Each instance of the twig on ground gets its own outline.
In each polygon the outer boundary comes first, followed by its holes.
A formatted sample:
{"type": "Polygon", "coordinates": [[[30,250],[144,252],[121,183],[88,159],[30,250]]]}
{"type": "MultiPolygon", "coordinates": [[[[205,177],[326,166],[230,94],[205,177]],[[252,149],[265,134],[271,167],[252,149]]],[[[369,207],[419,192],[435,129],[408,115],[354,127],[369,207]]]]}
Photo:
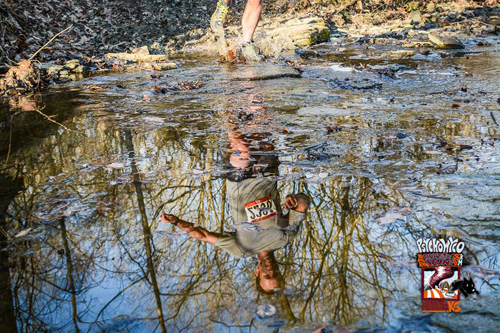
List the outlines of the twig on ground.
{"type": "Polygon", "coordinates": [[[495,117],[492,111],[490,111],[490,115],[493,121],[496,126],[500,126],[495,117]]]}
{"type": "Polygon", "coordinates": [[[7,164],[11,153],[12,143],[12,124],[10,121],[9,141],[9,143],[8,150],[5,162],[5,164],[7,164]]]}
{"type": "Polygon", "coordinates": [[[72,24],[66,28],[55,35],[45,44],[32,55],[28,60],[30,61],[42,50],[47,46],[56,38],[63,33],[69,30],[73,26],[72,24]]]}

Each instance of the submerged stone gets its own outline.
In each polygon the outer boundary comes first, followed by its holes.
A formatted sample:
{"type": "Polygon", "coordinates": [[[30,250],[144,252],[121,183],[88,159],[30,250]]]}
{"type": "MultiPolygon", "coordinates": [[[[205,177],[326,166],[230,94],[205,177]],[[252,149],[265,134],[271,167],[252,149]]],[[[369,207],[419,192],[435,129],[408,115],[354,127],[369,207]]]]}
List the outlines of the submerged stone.
{"type": "Polygon", "coordinates": [[[297,113],[300,115],[315,116],[348,116],[355,115],[355,114],[354,110],[341,108],[335,108],[324,106],[326,107],[303,107],[299,109],[297,113]]]}
{"type": "Polygon", "coordinates": [[[230,79],[234,81],[252,81],[267,80],[283,78],[299,78],[301,77],[300,73],[296,70],[290,67],[267,64],[258,65],[254,64],[244,67],[242,67],[237,71],[232,74],[230,79]]]}

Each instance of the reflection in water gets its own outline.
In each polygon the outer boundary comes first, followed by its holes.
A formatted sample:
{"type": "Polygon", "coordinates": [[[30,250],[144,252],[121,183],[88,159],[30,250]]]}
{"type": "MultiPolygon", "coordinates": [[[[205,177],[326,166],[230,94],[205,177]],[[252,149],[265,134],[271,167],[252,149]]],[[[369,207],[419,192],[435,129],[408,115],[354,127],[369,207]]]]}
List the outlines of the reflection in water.
{"type": "MultiPolygon", "coordinates": [[[[197,91],[152,97],[147,104],[140,98],[146,86],[129,74],[104,78],[110,86],[103,95],[76,94],[93,102],[75,110],[74,99],[60,96],[62,106],[47,104],[46,114],[58,114],[57,121],[82,111],[71,123],[87,136],[40,125],[33,112],[16,115],[23,123],[4,123],[11,133],[1,133],[1,161],[8,161],[1,171],[0,204],[1,230],[0,299],[2,327],[9,331],[152,332],[245,331],[285,329],[308,332],[325,323],[329,326],[349,325],[352,330],[403,329],[437,331],[457,328],[444,317],[420,316],[419,271],[414,267],[415,239],[423,235],[464,237],[468,245],[467,258],[483,303],[497,304],[498,248],[498,179],[493,138],[480,143],[483,133],[498,137],[498,129],[487,122],[491,116],[470,110],[459,114],[448,107],[455,96],[442,95],[430,104],[426,94],[407,102],[410,91],[423,82],[431,82],[428,75],[401,76],[398,80],[382,82],[395,96],[365,92],[338,93],[314,77],[314,68],[306,70],[303,79],[224,83],[225,99],[221,101],[219,79],[197,91]],[[178,228],[159,222],[162,210],[183,219],[191,236],[215,236],[219,246],[194,239],[178,228]],[[458,166],[454,174],[437,173],[440,164],[458,166]],[[337,106],[324,110],[324,101],[315,103],[318,93],[337,106]],[[342,130],[327,133],[320,121],[342,130]],[[324,147],[317,154],[304,148],[313,145],[324,147]],[[306,215],[299,211],[307,199],[311,202],[306,215]],[[117,80],[126,88],[113,88],[111,80],[117,80]],[[395,220],[386,219],[388,211],[402,218],[395,220]],[[229,111],[225,103],[244,107],[229,111]],[[166,225],[167,233],[151,232],[166,225]],[[341,98],[349,114],[337,103],[341,98]],[[314,108],[300,109],[309,102],[314,108]],[[316,106],[322,115],[314,116],[316,106]]],[[[478,315],[476,300],[464,302],[463,315],[495,327],[496,317],[478,315]]],[[[440,77],[432,91],[454,83],[440,77]]]]}
{"type": "Polygon", "coordinates": [[[266,293],[271,293],[278,287],[282,279],[277,267],[273,251],[281,248],[292,242],[300,228],[310,204],[310,199],[303,193],[287,195],[284,205],[286,213],[282,212],[277,186],[276,172],[278,168],[279,160],[272,144],[261,141],[270,135],[264,133],[244,135],[237,132],[229,132],[231,154],[229,161],[233,169],[228,174],[226,185],[230,209],[234,223],[231,232],[215,233],[189,222],[180,219],[174,215],[163,213],[161,217],[163,222],[173,224],[185,231],[188,235],[201,241],[210,243],[232,255],[239,258],[257,255],[258,265],[256,271],[257,289],[266,293]],[[251,144],[255,149],[250,149],[251,144]]]}
{"type": "MultiPolygon", "coordinates": [[[[89,331],[130,329],[143,330],[211,330],[263,325],[253,316],[258,303],[272,304],[278,311],[272,325],[302,323],[326,316],[331,321],[350,324],[358,315],[371,313],[384,316],[386,297],[391,290],[387,289],[386,263],[387,249],[383,243],[372,241],[364,216],[367,211],[377,209],[377,199],[400,200],[387,193],[375,193],[372,182],[365,178],[339,177],[324,184],[278,182],[280,166],[278,155],[268,134],[260,132],[248,133],[234,131],[229,133],[229,167],[225,177],[202,181],[183,176],[171,178],[170,167],[157,177],[161,182],[151,182],[137,153],[140,136],[129,130],[125,130],[109,140],[126,153],[126,170],[112,170],[90,177],[84,168],[72,171],[48,182],[44,191],[28,191],[14,199],[11,223],[20,224],[32,215],[30,224],[45,232],[29,235],[33,245],[12,258],[14,305],[18,321],[30,331],[61,327],[76,331],[89,331]],[[226,247],[205,246],[174,233],[161,238],[151,233],[157,224],[155,216],[160,208],[177,215],[201,227],[225,238],[226,247]],[[226,255],[218,247],[239,257],[258,254],[256,263],[226,255]],[[302,214],[307,208],[307,197],[315,202],[309,215],[302,214]],[[264,205],[245,205],[269,196],[264,205]],[[45,206],[32,206],[30,202],[47,202],[45,206]],[[199,309],[194,317],[189,309],[199,309]],[[78,179],[78,188],[71,185],[78,179]],[[249,234],[254,243],[246,241],[249,234]],[[295,224],[303,229],[299,234],[295,224]],[[276,256],[271,251],[280,248],[276,256]],[[287,247],[294,235],[296,240],[287,247]]],[[[228,156],[206,147],[201,156],[193,153],[200,149],[174,138],[161,148],[170,156],[166,163],[183,163],[189,168],[208,169],[203,163],[213,163],[210,156],[228,156]]],[[[26,186],[31,189],[38,180],[34,176],[25,178],[26,186]]]]}
{"type": "Polygon", "coordinates": [[[3,173],[0,173],[0,230],[4,232],[0,232],[0,328],[6,332],[16,332],[17,328],[13,297],[12,296],[12,285],[9,267],[9,254],[6,248],[8,238],[5,232],[7,225],[7,211],[9,206],[16,196],[22,189],[22,183],[20,178],[13,178],[3,173]]]}

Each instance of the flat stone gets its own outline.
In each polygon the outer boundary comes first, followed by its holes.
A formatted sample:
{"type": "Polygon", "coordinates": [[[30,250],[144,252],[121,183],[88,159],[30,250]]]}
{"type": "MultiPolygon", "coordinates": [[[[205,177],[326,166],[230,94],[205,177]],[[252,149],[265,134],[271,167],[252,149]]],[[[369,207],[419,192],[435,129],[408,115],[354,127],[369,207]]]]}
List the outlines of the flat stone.
{"type": "Polygon", "coordinates": [[[291,67],[281,66],[270,64],[264,64],[255,64],[247,66],[242,66],[238,68],[238,71],[233,72],[229,75],[231,75],[230,80],[235,81],[252,81],[267,80],[283,78],[300,78],[301,76],[299,72],[291,67]]]}
{"type": "Polygon", "coordinates": [[[76,59],[71,59],[73,60],[69,60],[65,62],[65,65],[75,64],[78,65],[80,64],[80,60],[76,59]]]}
{"type": "Polygon", "coordinates": [[[409,22],[412,24],[419,24],[422,20],[422,16],[420,11],[419,10],[415,10],[409,14],[409,22]]]}
{"type": "Polygon", "coordinates": [[[35,66],[37,66],[40,70],[48,72],[57,72],[63,68],[63,66],[54,64],[52,63],[36,63],[35,66]]]}
{"type": "Polygon", "coordinates": [[[300,115],[315,116],[323,116],[327,117],[336,116],[351,116],[356,114],[354,110],[342,108],[334,108],[327,106],[323,106],[325,107],[303,107],[299,109],[297,113],[300,115]]]}
{"type": "Polygon", "coordinates": [[[460,42],[458,38],[450,36],[445,36],[433,34],[429,34],[429,39],[437,48],[444,49],[462,49],[466,47],[460,42]]]}
{"type": "Polygon", "coordinates": [[[116,59],[129,61],[138,63],[145,62],[156,62],[169,60],[167,55],[145,55],[141,54],[121,53],[109,53],[105,55],[105,59],[109,60],[112,59],[116,59]]]}
{"type": "Polygon", "coordinates": [[[166,70],[177,69],[178,67],[175,63],[169,62],[158,62],[154,63],[142,63],[142,67],[143,69],[154,70],[159,70],[157,71],[166,70]]]}
{"type": "Polygon", "coordinates": [[[139,48],[134,49],[129,53],[124,52],[118,53],[109,53],[105,55],[105,59],[109,60],[112,59],[116,59],[139,63],[146,62],[154,62],[167,61],[169,57],[165,54],[155,55],[150,54],[147,45],[139,48]]]}
{"type": "Polygon", "coordinates": [[[413,50],[396,50],[390,52],[390,57],[393,58],[398,59],[411,57],[415,55],[417,53],[413,50]]]}
{"type": "Polygon", "coordinates": [[[66,69],[73,70],[79,66],[80,66],[80,64],[79,60],[75,59],[76,60],[72,60],[66,61],[66,62],[64,66],[66,69]]]}
{"type": "Polygon", "coordinates": [[[48,74],[56,74],[63,69],[63,66],[57,65],[52,65],[51,63],[51,67],[48,68],[47,71],[48,74]]]}

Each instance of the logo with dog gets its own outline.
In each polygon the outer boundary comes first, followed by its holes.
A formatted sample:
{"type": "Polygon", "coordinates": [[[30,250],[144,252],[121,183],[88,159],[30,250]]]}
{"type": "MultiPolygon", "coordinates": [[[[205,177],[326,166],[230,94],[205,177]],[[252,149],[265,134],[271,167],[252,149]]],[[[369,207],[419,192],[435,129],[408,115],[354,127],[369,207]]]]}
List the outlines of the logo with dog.
{"type": "Polygon", "coordinates": [[[419,252],[417,256],[418,267],[421,268],[421,286],[422,312],[461,312],[460,301],[461,294],[466,298],[473,293],[479,294],[471,277],[462,277],[460,269],[463,261],[463,253],[465,243],[451,237],[447,239],[430,239],[422,238],[417,240],[417,245],[419,252]]]}

